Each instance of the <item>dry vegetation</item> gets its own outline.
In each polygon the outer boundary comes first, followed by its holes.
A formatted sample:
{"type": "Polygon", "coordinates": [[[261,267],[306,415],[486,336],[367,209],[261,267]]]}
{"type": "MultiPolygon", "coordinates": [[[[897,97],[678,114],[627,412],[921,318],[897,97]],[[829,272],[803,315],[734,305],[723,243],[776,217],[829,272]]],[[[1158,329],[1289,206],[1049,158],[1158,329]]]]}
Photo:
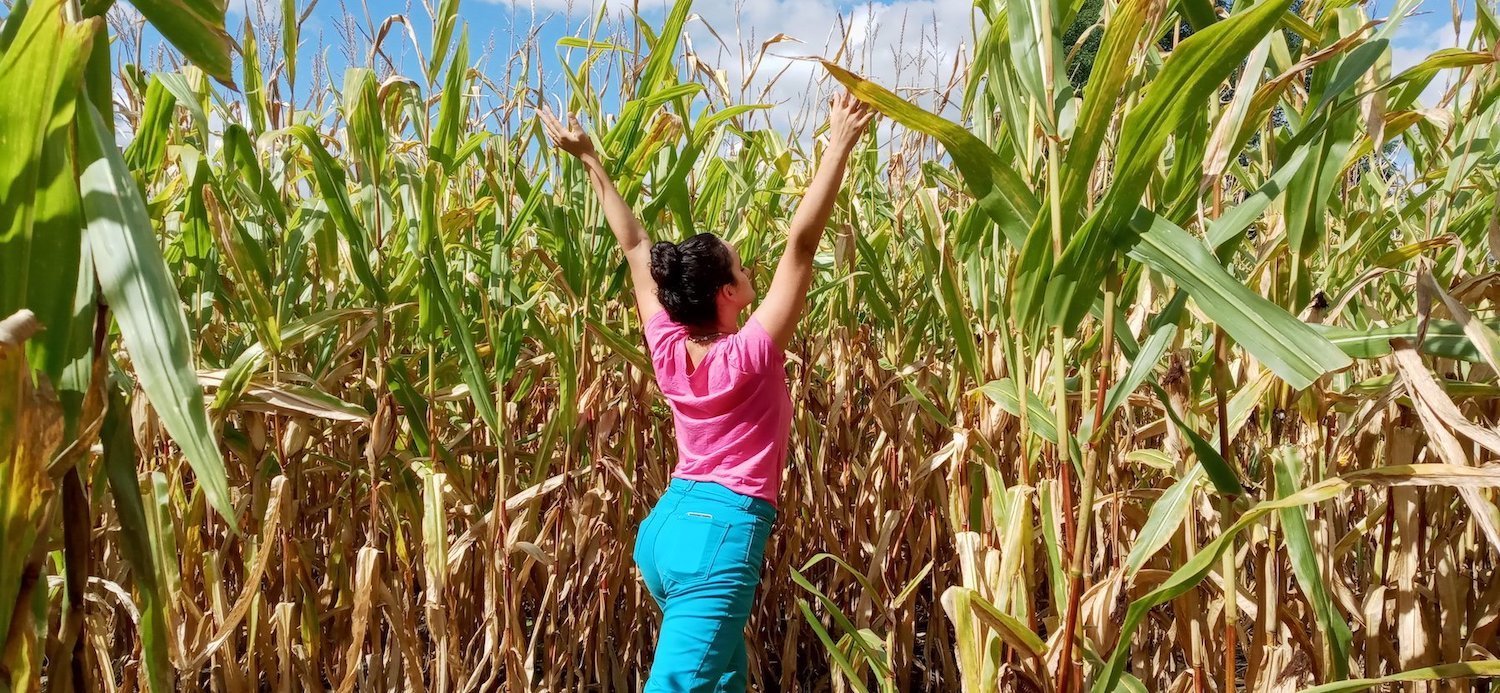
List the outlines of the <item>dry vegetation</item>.
{"type": "MultiPolygon", "coordinates": [[[[969,122],[963,128],[828,63],[825,89],[842,82],[898,124],[856,156],[788,373],[797,405],[787,483],[749,636],[754,690],[863,691],[1362,689],[1339,681],[1407,672],[1444,690],[1466,690],[1457,677],[1497,674],[1500,620],[1497,397],[1500,206],[1495,14],[1481,1],[1469,44],[1393,73],[1389,39],[1410,1],[1376,24],[1358,3],[1106,0],[1090,33],[1102,37],[1086,88],[1073,91],[1061,37],[1085,3],[978,2],[971,53],[924,103],[969,122]],[[1416,99],[1434,78],[1453,82],[1435,108],[1416,99]]],[[[630,562],[632,536],[674,465],[670,418],[654,388],[619,258],[579,168],[544,151],[531,80],[544,47],[531,42],[497,74],[476,71],[456,0],[443,0],[418,74],[392,74],[380,50],[410,33],[398,17],[362,31],[374,38],[330,84],[320,61],[298,65],[299,21],[244,26],[235,63],[214,0],[142,0],[134,5],[192,65],[148,71],[106,55],[105,35],[122,36],[117,55],[141,56],[138,25],[102,19],[110,3],[36,0],[12,7],[0,37],[0,317],[0,416],[0,690],[636,690],[650,661],[657,615],[630,562]]],[[[755,100],[682,42],[687,0],[649,24],[602,23],[589,39],[565,39],[564,105],[585,114],[622,189],[657,237],[720,231],[748,257],[773,258],[818,146],[812,119],[801,133],[774,130],[755,100]]]]}

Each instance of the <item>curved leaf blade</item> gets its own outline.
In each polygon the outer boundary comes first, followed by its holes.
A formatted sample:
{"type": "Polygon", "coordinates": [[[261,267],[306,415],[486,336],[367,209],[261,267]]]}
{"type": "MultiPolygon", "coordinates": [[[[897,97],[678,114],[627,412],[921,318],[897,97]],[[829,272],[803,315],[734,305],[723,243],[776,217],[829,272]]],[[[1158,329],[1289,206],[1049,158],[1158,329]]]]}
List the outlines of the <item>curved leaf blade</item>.
{"type": "Polygon", "coordinates": [[[90,163],[79,178],[87,226],[86,234],[95,262],[99,282],[114,315],[142,389],[193,470],[209,504],[225,518],[232,530],[237,524],[229,496],[223,459],[207,417],[203,396],[193,365],[190,333],[175,286],[160,251],[146,208],[127,166],[97,111],[90,104],[80,122],[80,145],[90,163]]]}

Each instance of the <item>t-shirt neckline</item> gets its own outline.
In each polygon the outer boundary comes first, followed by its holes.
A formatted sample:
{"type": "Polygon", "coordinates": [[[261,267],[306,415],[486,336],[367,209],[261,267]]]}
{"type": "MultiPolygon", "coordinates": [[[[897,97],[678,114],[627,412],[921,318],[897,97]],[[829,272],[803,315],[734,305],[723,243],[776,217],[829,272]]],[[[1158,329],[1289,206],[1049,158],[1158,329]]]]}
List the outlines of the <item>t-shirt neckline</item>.
{"type": "Polygon", "coordinates": [[[702,358],[695,366],[692,361],[688,346],[691,342],[685,333],[681,343],[684,372],[690,378],[694,376],[701,370],[703,365],[716,353],[715,349],[738,332],[728,333],[710,343],[702,358]]]}

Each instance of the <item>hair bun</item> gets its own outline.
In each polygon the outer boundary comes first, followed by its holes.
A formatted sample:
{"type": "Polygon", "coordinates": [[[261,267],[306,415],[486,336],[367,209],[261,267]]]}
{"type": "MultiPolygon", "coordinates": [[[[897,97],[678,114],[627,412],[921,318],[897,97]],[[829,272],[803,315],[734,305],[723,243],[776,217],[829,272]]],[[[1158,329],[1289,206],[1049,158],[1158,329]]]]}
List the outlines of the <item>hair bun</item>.
{"type": "Polygon", "coordinates": [[[662,241],[654,244],[651,249],[650,270],[653,279],[659,286],[672,286],[680,283],[682,257],[680,249],[677,244],[667,241],[662,241]]]}
{"type": "Polygon", "coordinates": [[[651,246],[650,273],[656,285],[657,298],[672,320],[683,325],[704,328],[711,328],[719,318],[719,294],[721,288],[736,282],[731,251],[727,245],[715,235],[704,232],[677,243],[662,241],[651,246]]]}

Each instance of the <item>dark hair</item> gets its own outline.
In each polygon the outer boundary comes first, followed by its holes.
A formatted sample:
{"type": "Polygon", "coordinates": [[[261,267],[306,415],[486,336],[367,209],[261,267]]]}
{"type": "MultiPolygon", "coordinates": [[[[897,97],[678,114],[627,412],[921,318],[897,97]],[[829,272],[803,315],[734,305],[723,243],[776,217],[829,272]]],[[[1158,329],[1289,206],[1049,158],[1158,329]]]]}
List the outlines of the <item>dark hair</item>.
{"type": "Polygon", "coordinates": [[[720,288],[735,282],[730,252],[725,244],[713,233],[701,233],[679,243],[659,242],[652,247],[650,269],[652,278],[656,282],[658,299],[672,320],[686,326],[702,327],[712,325],[717,319],[717,294],[720,288]]]}

